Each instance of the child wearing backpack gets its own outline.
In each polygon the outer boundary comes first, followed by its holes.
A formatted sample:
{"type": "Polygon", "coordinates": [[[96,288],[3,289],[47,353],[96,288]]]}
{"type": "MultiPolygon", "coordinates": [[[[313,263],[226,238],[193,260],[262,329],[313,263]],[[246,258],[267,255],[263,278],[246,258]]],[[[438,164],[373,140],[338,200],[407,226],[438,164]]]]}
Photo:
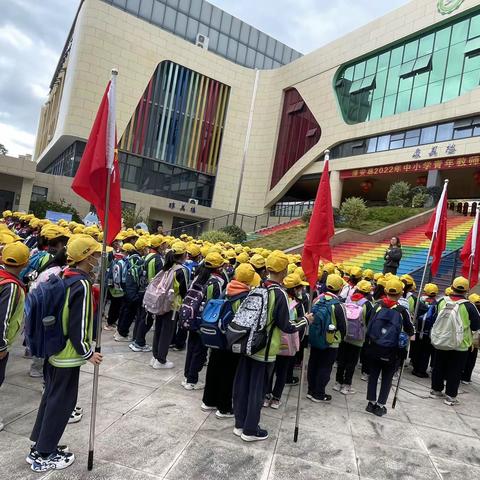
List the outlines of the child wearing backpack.
{"type": "Polygon", "coordinates": [[[367,328],[367,352],[370,371],[368,381],[367,398],[368,402],[366,411],[380,417],[387,413],[386,404],[392,383],[393,377],[398,367],[398,362],[408,345],[408,338],[414,334],[414,328],[410,320],[409,312],[397,302],[403,293],[404,284],[397,278],[392,278],[386,282],[385,289],[386,296],[376,304],[367,328]],[[381,384],[380,391],[377,398],[377,384],[381,373],[381,384]]]}
{"type": "MultiPolygon", "coordinates": [[[[287,381],[287,376],[295,361],[295,356],[300,348],[300,340],[303,335],[303,331],[299,331],[291,334],[282,332],[280,350],[276,358],[274,369],[270,378],[269,387],[269,391],[264,402],[264,407],[269,407],[273,409],[278,409],[282,404],[281,399],[283,391],[287,381]],[[276,378],[274,384],[273,380],[274,374],[276,378]]],[[[303,287],[309,284],[305,282],[297,275],[293,273],[284,278],[283,284],[287,291],[289,304],[290,320],[295,322],[298,318],[302,318],[306,315],[301,302],[301,298],[303,291],[303,287]]]]}
{"type": "Polygon", "coordinates": [[[362,280],[356,284],[354,292],[346,303],[345,307],[346,315],[346,334],[338,349],[337,364],[336,383],[332,389],[346,395],[355,394],[356,392],[352,387],[352,382],[354,371],[359,359],[361,349],[365,339],[365,333],[367,325],[367,320],[370,317],[373,307],[368,298],[372,288],[370,281],[362,280]]]}
{"type": "MultiPolygon", "coordinates": [[[[266,261],[266,267],[269,273],[269,278],[264,287],[268,298],[265,310],[258,312],[256,316],[255,335],[256,342],[252,341],[260,350],[255,352],[251,349],[250,354],[241,355],[234,382],[233,398],[235,421],[234,435],[240,436],[246,443],[268,439],[268,432],[259,426],[261,411],[272,367],[280,350],[281,340],[281,333],[294,333],[305,327],[313,317],[310,313],[296,321],[290,320],[290,316],[287,295],[282,283],[287,274],[289,259],[285,253],[277,250],[270,253],[266,261]],[[261,324],[266,325],[260,331],[256,328],[261,324]]],[[[250,295],[258,295],[259,288],[252,291],[250,295]]],[[[240,308],[232,324],[242,312],[242,308],[240,308]]],[[[234,343],[231,348],[235,348],[238,343],[234,343]]],[[[248,303],[248,296],[243,305],[248,303]]]]}
{"type": "MultiPolygon", "coordinates": [[[[221,275],[221,271],[224,261],[223,257],[217,252],[212,252],[207,255],[203,263],[197,270],[197,275],[194,280],[185,299],[179,314],[179,320],[182,328],[188,329],[188,334],[187,351],[184,370],[184,379],[181,385],[187,390],[199,390],[205,388],[205,384],[198,381],[199,373],[202,369],[207,357],[208,348],[203,345],[199,331],[202,310],[208,301],[220,297],[223,289],[223,279],[221,275]],[[195,299],[195,309],[190,302],[190,308],[183,308],[189,297],[191,291],[195,299]],[[199,290],[202,294],[196,294],[199,290]]],[[[207,368],[207,375],[212,375],[214,361],[210,360],[210,372],[207,368]]]]}
{"type": "Polygon", "coordinates": [[[67,246],[67,255],[69,267],[65,270],[63,278],[68,281],[63,308],[61,308],[61,320],[65,347],[57,353],[50,355],[45,364],[45,387],[34,427],[30,438],[34,443],[26,459],[34,472],[42,472],[67,468],[74,462],[74,454],[67,451],[65,447],[59,447],[58,443],[63,434],[77,399],[80,368],[87,360],[95,365],[99,365],[103,358],[102,353],[94,352],[91,347],[93,328],[93,309],[91,273],[99,270],[101,245],[91,237],[83,236],[71,240],[67,246]]]}
{"type": "Polygon", "coordinates": [[[438,302],[436,297],[439,291],[438,286],[432,283],[427,283],[424,288],[424,294],[419,300],[420,302],[416,325],[416,331],[414,344],[415,346],[411,361],[413,368],[412,375],[422,378],[429,378],[427,370],[433,350],[430,338],[430,331],[436,319],[438,302]]]}
{"type": "Polygon", "coordinates": [[[349,275],[347,284],[343,287],[339,295],[339,297],[345,301],[349,301],[351,297],[355,291],[357,283],[362,280],[363,272],[361,268],[355,266],[350,269],[350,273],[349,275]]]}
{"type": "MultiPolygon", "coordinates": [[[[6,245],[1,252],[1,261],[3,265],[0,268],[0,387],[5,379],[5,373],[9,355],[9,351],[21,330],[21,325],[23,320],[23,316],[25,295],[25,287],[19,278],[21,270],[25,267],[29,258],[29,249],[23,244],[19,242],[15,242],[6,245]]],[[[3,428],[3,423],[0,417],[0,432],[3,428]]]]}
{"type": "MultiPolygon", "coordinates": [[[[480,346],[480,332],[477,331],[474,335],[472,346],[468,352],[467,361],[462,374],[461,380],[462,384],[469,385],[471,384],[471,376],[475,367],[476,362],[478,354],[478,350],[480,346]]],[[[474,304],[480,315],[480,295],[476,294],[471,294],[467,299],[473,304],[474,304]]]]}
{"type": "Polygon", "coordinates": [[[457,396],[462,374],[466,364],[469,350],[472,346],[473,337],[472,332],[480,330],[480,314],[474,305],[465,298],[469,288],[469,281],[463,277],[456,277],[451,287],[452,291],[449,297],[445,297],[439,301],[437,317],[431,331],[431,342],[435,349],[430,396],[434,398],[443,398],[446,405],[453,406],[460,404],[457,396]]]}
{"type": "Polygon", "coordinates": [[[159,275],[164,275],[171,279],[171,285],[166,286],[168,290],[165,295],[168,295],[167,305],[162,306],[166,312],[155,316],[155,328],[152,349],[153,357],[149,365],[156,369],[170,369],[174,367],[173,362],[167,360],[168,351],[175,331],[177,320],[177,313],[187,293],[189,279],[189,275],[187,269],[183,265],[187,257],[186,243],[179,241],[173,244],[170,251],[166,255],[165,262],[159,275]]]}
{"type": "Polygon", "coordinates": [[[119,317],[124,301],[125,291],[126,275],[128,267],[128,255],[134,251],[134,246],[128,243],[121,246],[119,252],[114,251],[108,269],[107,277],[108,285],[107,299],[110,301],[107,318],[107,324],[102,328],[106,331],[115,331],[119,317]]]}
{"type": "Polygon", "coordinates": [[[338,274],[329,274],[326,281],[327,292],[319,297],[312,310],[314,319],[309,331],[310,355],[307,372],[308,384],[307,398],[315,403],[327,403],[331,401],[331,395],[325,393],[325,389],[330,380],[332,369],[338,353],[338,347],[346,333],[346,318],[344,306],[338,296],[344,285],[343,279],[338,274]]]}

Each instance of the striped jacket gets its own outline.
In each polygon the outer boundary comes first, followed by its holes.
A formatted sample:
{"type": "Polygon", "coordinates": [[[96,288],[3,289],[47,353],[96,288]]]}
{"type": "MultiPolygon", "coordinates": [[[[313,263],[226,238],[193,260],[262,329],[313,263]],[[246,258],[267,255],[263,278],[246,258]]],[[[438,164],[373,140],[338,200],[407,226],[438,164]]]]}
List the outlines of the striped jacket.
{"type": "Polygon", "coordinates": [[[67,340],[65,348],[57,354],[49,357],[49,363],[56,367],[62,368],[77,367],[82,365],[93,355],[93,351],[91,347],[93,336],[93,300],[91,283],[86,273],[77,269],[67,269],[64,273],[64,277],[78,276],[78,281],[67,289],[65,302],[62,313],[62,322],[64,334],[67,340]]]}

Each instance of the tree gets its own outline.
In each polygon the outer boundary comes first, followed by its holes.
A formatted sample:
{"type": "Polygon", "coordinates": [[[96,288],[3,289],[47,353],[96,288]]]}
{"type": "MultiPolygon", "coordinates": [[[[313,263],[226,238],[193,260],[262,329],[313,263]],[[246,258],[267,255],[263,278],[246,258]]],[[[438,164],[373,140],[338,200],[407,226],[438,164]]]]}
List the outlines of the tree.
{"type": "Polygon", "coordinates": [[[411,187],[407,182],[401,181],[395,183],[391,185],[390,189],[387,195],[387,200],[388,204],[392,206],[403,207],[409,206],[411,201],[410,191],[411,187]]]}
{"type": "Polygon", "coordinates": [[[340,210],[340,215],[343,219],[347,226],[354,228],[359,228],[366,219],[368,215],[367,207],[365,202],[362,198],[356,197],[350,197],[345,200],[342,204],[340,210]]]}
{"type": "Polygon", "coordinates": [[[217,230],[213,230],[211,231],[205,232],[200,236],[200,240],[207,241],[208,241],[215,244],[216,243],[221,242],[225,243],[229,242],[231,243],[235,243],[235,242],[232,236],[227,233],[223,231],[217,230]]]}
{"type": "Polygon", "coordinates": [[[122,217],[124,221],[125,228],[134,228],[137,224],[142,222],[147,223],[143,214],[143,209],[141,208],[137,211],[133,208],[123,208],[122,211],[122,217]]]}
{"type": "Polygon", "coordinates": [[[242,243],[246,242],[247,238],[247,234],[246,233],[243,229],[238,226],[234,225],[229,225],[220,229],[221,232],[224,232],[228,234],[233,238],[235,243],[242,243]]]}
{"type": "Polygon", "coordinates": [[[0,142],[0,155],[6,155],[8,152],[7,148],[2,144],[0,142]]]}
{"type": "Polygon", "coordinates": [[[46,212],[49,211],[60,212],[72,214],[72,220],[76,222],[82,222],[77,210],[69,203],[67,203],[64,199],[60,199],[60,201],[58,202],[44,200],[38,201],[32,201],[30,204],[30,211],[38,218],[45,218],[46,212]]]}

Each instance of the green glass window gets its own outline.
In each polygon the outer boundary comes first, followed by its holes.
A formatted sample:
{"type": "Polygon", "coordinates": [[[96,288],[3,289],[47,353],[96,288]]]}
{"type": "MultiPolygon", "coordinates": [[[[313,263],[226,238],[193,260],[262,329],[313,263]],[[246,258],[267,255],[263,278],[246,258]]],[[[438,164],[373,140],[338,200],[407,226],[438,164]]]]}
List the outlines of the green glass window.
{"type": "Polygon", "coordinates": [[[373,120],[450,101],[479,86],[480,80],[480,5],[472,13],[452,17],[449,24],[434,28],[378,52],[341,67],[337,73],[334,84],[339,104],[344,120],[350,124],[373,120]]]}

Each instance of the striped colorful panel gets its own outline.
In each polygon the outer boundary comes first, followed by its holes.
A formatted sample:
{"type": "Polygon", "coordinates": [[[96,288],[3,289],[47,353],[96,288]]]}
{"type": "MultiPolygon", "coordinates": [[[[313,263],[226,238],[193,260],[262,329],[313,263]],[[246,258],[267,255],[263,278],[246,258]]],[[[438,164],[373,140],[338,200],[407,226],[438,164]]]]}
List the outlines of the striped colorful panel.
{"type": "Polygon", "coordinates": [[[230,87],[217,81],[170,61],[165,61],[159,64],[149,82],[119,143],[121,150],[214,175],[217,169],[230,91],[230,87]]]}
{"type": "MultiPolygon", "coordinates": [[[[376,244],[374,243],[350,242],[342,244],[334,248],[333,253],[334,261],[338,263],[344,263],[348,265],[357,265],[363,268],[370,268],[375,271],[382,271],[384,262],[384,256],[389,240],[387,238],[384,242],[376,244]]],[[[403,255],[398,274],[408,273],[422,266],[425,262],[428,251],[429,241],[425,236],[426,224],[403,233],[401,236],[403,255]]],[[[460,217],[449,217],[448,222],[447,244],[446,251],[452,251],[462,247],[473,223],[473,219],[459,216],[460,217]]]]}

